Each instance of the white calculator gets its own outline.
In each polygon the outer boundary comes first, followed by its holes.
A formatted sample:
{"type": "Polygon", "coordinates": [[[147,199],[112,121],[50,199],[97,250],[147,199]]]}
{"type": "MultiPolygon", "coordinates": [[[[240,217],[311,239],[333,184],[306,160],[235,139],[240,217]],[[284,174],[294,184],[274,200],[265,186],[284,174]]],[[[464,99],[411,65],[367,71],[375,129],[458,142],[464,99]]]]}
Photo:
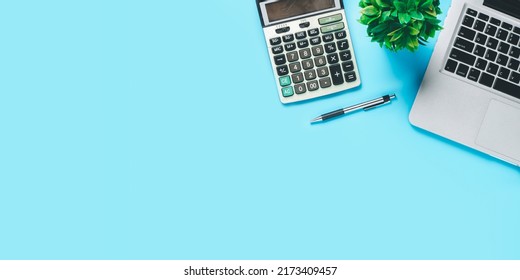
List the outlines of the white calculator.
{"type": "Polygon", "coordinates": [[[262,24],[281,103],[291,103],[319,97],[358,87],[361,83],[342,0],[256,0],[262,24]]]}

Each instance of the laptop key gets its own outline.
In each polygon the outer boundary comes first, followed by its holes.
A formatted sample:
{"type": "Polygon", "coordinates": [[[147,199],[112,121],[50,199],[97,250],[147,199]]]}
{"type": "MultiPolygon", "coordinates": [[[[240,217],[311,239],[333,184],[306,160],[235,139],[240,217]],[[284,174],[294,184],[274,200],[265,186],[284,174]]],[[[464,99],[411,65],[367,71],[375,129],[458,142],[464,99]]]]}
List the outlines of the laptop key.
{"type": "Polygon", "coordinates": [[[474,18],[470,16],[465,16],[462,23],[464,25],[471,28],[472,27],[474,22],[474,18]]]}
{"type": "Polygon", "coordinates": [[[489,38],[486,44],[487,47],[492,49],[496,49],[498,45],[498,40],[494,38],[489,38]]]}
{"type": "Polygon", "coordinates": [[[459,29],[458,35],[464,38],[472,41],[475,37],[476,33],[476,31],[466,28],[468,27],[461,26],[460,31],[459,29]]]}
{"type": "Polygon", "coordinates": [[[478,82],[478,78],[479,78],[481,72],[478,70],[474,68],[471,68],[471,69],[468,76],[469,79],[475,82],[478,82]]]}
{"type": "Polygon", "coordinates": [[[500,43],[497,49],[498,51],[504,54],[507,54],[509,50],[510,46],[510,45],[504,42],[500,42],[500,43]]]}
{"type": "Polygon", "coordinates": [[[470,8],[468,8],[466,12],[468,14],[473,16],[477,16],[478,12],[470,8]]]}
{"type": "Polygon", "coordinates": [[[509,76],[511,71],[510,70],[503,67],[500,67],[500,69],[498,73],[498,76],[502,78],[507,80],[509,76]]]}
{"type": "Polygon", "coordinates": [[[485,32],[486,34],[491,36],[495,36],[496,30],[497,32],[497,27],[489,24],[486,27],[485,32]]]}
{"type": "Polygon", "coordinates": [[[488,87],[490,87],[492,86],[494,81],[494,77],[486,73],[482,73],[482,74],[479,80],[479,83],[488,87]]]}
{"type": "Polygon", "coordinates": [[[479,13],[478,18],[484,21],[488,21],[489,20],[489,16],[488,15],[483,13],[479,13]]]}
{"type": "Polygon", "coordinates": [[[516,34],[512,33],[510,33],[509,38],[508,36],[507,42],[513,45],[515,45],[519,42],[520,38],[520,36],[516,34]]]}
{"type": "Polygon", "coordinates": [[[484,71],[487,67],[487,61],[484,60],[479,58],[477,61],[477,64],[476,62],[475,67],[479,69],[484,71]]]}
{"type": "Polygon", "coordinates": [[[513,46],[509,52],[509,55],[515,58],[519,58],[520,56],[520,49],[516,47],[513,46]]]}
{"type": "Polygon", "coordinates": [[[490,23],[495,25],[500,26],[501,22],[500,20],[493,17],[492,17],[490,21],[490,23]]]}
{"type": "Polygon", "coordinates": [[[481,32],[483,32],[485,28],[486,24],[486,23],[480,20],[476,20],[476,21],[473,28],[481,32]]]}
{"type": "Polygon", "coordinates": [[[489,63],[486,70],[487,72],[494,75],[497,74],[499,67],[498,65],[493,63],[489,63]]]}
{"type": "Polygon", "coordinates": [[[474,43],[459,37],[457,37],[454,45],[459,48],[466,51],[471,52],[472,52],[475,44],[474,43]]]}
{"type": "Polygon", "coordinates": [[[516,72],[512,72],[509,79],[512,82],[518,84],[520,81],[520,73],[516,72]]]}
{"type": "Polygon", "coordinates": [[[497,78],[495,82],[493,87],[494,89],[499,91],[517,98],[520,98],[520,86],[514,84],[504,80],[497,78]]]}
{"type": "Polygon", "coordinates": [[[514,70],[512,71],[516,71],[519,67],[520,65],[520,61],[513,58],[512,57],[509,61],[508,65],[507,66],[508,68],[514,70]]]}
{"type": "Polygon", "coordinates": [[[486,49],[486,48],[480,45],[476,45],[474,52],[473,52],[474,54],[479,56],[482,57],[484,56],[486,49]]]}
{"type": "Polygon", "coordinates": [[[499,30],[496,35],[496,37],[503,41],[507,40],[507,39],[509,35],[509,33],[504,29],[499,29],[499,30]]]}
{"type": "Polygon", "coordinates": [[[467,77],[466,76],[469,70],[469,67],[468,66],[463,64],[459,64],[459,66],[457,68],[456,74],[463,77],[467,77]]]}
{"type": "Polygon", "coordinates": [[[506,56],[502,54],[499,54],[497,59],[496,61],[499,65],[506,66],[509,58],[506,56]]]}
{"type": "Polygon", "coordinates": [[[511,24],[504,22],[503,22],[501,26],[503,27],[501,28],[504,28],[510,31],[514,28],[513,27],[511,24]]]}
{"type": "Polygon", "coordinates": [[[476,35],[475,42],[482,45],[486,45],[485,44],[487,40],[487,36],[481,33],[479,33],[476,35]]]}
{"type": "Polygon", "coordinates": [[[492,61],[494,62],[497,56],[497,52],[496,52],[492,50],[487,50],[485,57],[487,60],[492,61]]]}
{"type": "Polygon", "coordinates": [[[457,67],[458,63],[455,61],[451,59],[448,59],[448,60],[444,69],[449,72],[454,73],[457,67]]]}
{"type": "Polygon", "coordinates": [[[452,49],[450,55],[451,58],[455,60],[462,62],[471,66],[473,66],[476,59],[476,57],[475,56],[462,51],[458,49],[452,49]]]}

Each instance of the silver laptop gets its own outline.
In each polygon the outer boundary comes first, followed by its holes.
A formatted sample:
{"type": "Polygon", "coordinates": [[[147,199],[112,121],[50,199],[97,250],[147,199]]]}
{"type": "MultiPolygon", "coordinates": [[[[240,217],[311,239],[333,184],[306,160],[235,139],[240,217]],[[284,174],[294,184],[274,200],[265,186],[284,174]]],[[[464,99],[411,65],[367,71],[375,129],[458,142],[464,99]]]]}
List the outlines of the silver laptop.
{"type": "Polygon", "coordinates": [[[498,158],[520,167],[520,0],[453,0],[445,21],[444,30],[440,33],[438,41],[409,117],[411,123],[416,126],[498,158]]]}

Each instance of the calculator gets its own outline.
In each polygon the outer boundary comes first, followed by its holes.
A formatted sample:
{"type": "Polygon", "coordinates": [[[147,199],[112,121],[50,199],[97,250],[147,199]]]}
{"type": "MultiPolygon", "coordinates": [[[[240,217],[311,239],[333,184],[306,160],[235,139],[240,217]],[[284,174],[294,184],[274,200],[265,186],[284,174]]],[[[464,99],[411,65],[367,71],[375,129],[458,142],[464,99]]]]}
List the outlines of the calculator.
{"type": "Polygon", "coordinates": [[[257,5],[277,86],[279,97],[282,103],[292,103],[319,97],[358,87],[361,82],[343,5],[342,0],[257,0],[257,5]]]}

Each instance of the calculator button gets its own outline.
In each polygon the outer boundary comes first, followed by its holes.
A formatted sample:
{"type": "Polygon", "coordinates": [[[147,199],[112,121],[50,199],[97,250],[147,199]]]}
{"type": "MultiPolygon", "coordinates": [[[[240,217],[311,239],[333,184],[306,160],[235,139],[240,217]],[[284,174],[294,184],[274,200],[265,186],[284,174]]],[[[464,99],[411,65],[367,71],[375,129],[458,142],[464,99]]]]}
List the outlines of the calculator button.
{"type": "Polygon", "coordinates": [[[320,67],[322,68],[318,68],[317,71],[318,77],[323,78],[321,77],[325,77],[329,75],[329,69],[326,67],[320,67]]]}
{"type": "Polygon", "coordinates": [[[294,89],[296,94],[302,94],[306,92],[306,89],[305,84],[301,83],[303,84],[298,84],[294,86],[294,89]]]}
{"type": "Polygon", "coordinates": [[[303,22],[305,23],[300,23],[299,26],[301,28],[308,28],[310,26],[310,22],[303,22]]]}
{"type": "Polygon", "coordinates": [[[302,61],[303,68],[304,70],[308,70],[314,68],[314,64],[312,59],[310,59],[302,61]]]}
{"type": "Polygon", "coordinates": [[[314,91],[319,89],[319,86],[318,81],[312,81],[307,83],[307,87],[309,90],[310,91],[314,91]]]}
{"type": "Polygon", "coordinates": [[[331,86],[332,85],[331,80],[329,77],[324,78],[319,80],[320,86],[322,88],[327,88],[331,86]]]}
{"type": "Polygon", "coordinates": [[[294,41],[294,35],[290,34],[292,35],[287,35],[283,36],[283,40],[285,43],[294,41]]]}
{"type": "Polygon", "coordinates": [[[289,62],[293,62],[298,60],[299,58],[298,54],[295,50],[294,52],[287,53],[287,59],[289,62]]]}
{"type": "Polygon", "coordinates": [[[355,72],[350,72],[345,74],[345,80],[349,83],[356,81],[357,79],[355,72]]]}
{"type": "Polygon", "coordinates": [[[280,37],[277,37],[270,39],[271,46],[272,44],[273,46],[281,44],[281,39],[280,37]]]}
{"type": "Polygon", "coordinates": [[[306,36],[307,36],[305,31],[300,31],[302,32],[297,32],[295,35],[297,40],[300,40],[306,38],[306,36]]]}
{"type": "Polygon", "coordinates": [[[324,54],[324,50],[322,46],[321,45],[319,46],[312,47],[312,52],[314,56],[319,56],[324,54]]]}
{"type": "Polygon", "coordinates": [[[311,50],[309,49],[302,49],[304,50],[300,50],[299,53],[301,58],[304,59],[311,57],[311,50]]]}
{"type": "Polygon", "coordinates": [[[276,65],[282,65],[286,63],[287,62],[285,56],[286,55],[277,55],[279,56],[274,56],[274,60],[276,65]]]}
{"type": "Polygon", "coordinates": [[[281,46],[277,46],[272,48],[272,53],[275,54],[279,54],[283,52],[283,47],[281,46]]]}
{"type": "Polygon", "coordinates": [[[290,31],[290,27],[284,27],[282,28],[277,29],[274,31],[278,34],[285,33],[290,31]]]}
{"type": "Polygon", "coordinates": [[[333,53],[337,51],[335,43],[327,43],[329,44],[325,44],[325,51],[328,53],[333,53]]]}
{"type": "Polygon", "coordinates": [[[336,14],[334,15],[322,18],[319,19],[320,26],[321,25],[325,25],[330,23],[337,22],[343,19],[342,15],[340,14],[336,14]]]}
{"type": "Polygon", "coordinates": [[[332,81],[334,85],[339,85],[344,83],[344,80],[343,75],[341,70],[341,66],[338,64],[334,64],[336,65],[331,65],[329,68],[331,75],[332,81]]]}
{"type": "Polygon", "coordinates": [[[309,80],[313,80],[316,79],[316,74],[315,70],[309,70],[305,72],[304,73],[305,79],[309,81],[309,80]]]}
{"type": "Polygon", "coordinates": [[[341,40],[346,38],[347,34],[346,35],[346,31],[343,31],[335,33],[335,36],[337,40],[341,40]]]}
{"type": "Polygon", "coordinates": [[[284,65],[282,66],[277,67],[277,74],[280,76],[284,76],[288,74],[289,74],[288,66],[284,65]]]}
{"type": "Polygon", "coordinates": [[[323,56],[318,57],[314,58],[315,65],[318,67],[320,67],[326,65],[326,61],[327,62],[325,57],[323,56]]]}
{"type": "Polygon", "coordinates": [[[308,35],[312,37],[312,36],[316,36],[319,35],[319,29],[317,28],[309,30],[308,31],[308,35]]]}
{"type": "Polygon", "coordinates": [[[339,62],[339,59],[337,54],[335,53],[333,54],[331,54],[327,55],[327,60],[329,64],[334,64],[339,62]]]}
{"type": "Polygon", "coordinates": [[[308,40],[301,40],[303,41],[298,41],[298,43],[297,43],[299,48],[305,48],[309,46],[309,44],[308,40]]]}
{"type": "Polygon", "coordinates": [[[294,74],[291,76],[294,83],[300,83],[304,81],[304,78],[303,73],[296,73],[298,74],[294,74]]]}
{"type": "Polygon", "coordinates": [[[282,76],[284,77],[280,77],[279,80],[280,86],[284,87],[289,85],[291,84],[291,80],[289,76],[282,76]]]}
{"type": "Polygon", "coordinates": [[[317,45],[321,43],[321,38],[319,37],[313,37],[315,38],[311,38],[310,41],[311,45],[317,45]]]}
{"type": "Polygon", "coordinates": [[[289,52],[290,51],[292,51],[296,49],[296,44],[294,43],[290,43],[285,45],[285,50],[289,52]]]}
{"type": "Polygon", "coordinates": [[[348,61],[342,64],[342,68],[344,72],[349,72],[354,70],[354,66],[352,61],[348,61]]]}
{"type": "Polygon", "coordinates": [[[325,35],[322,37],[324,42],[330,42],[334,40],[334,38],[333,34],[329,34],[325,35]]]}
{"type": "Polygon", "coordinates": [[[289,66],[291,73],[297,73],[301,71],[301,64],[298,62],[296,62],[289,65],[289,66]]]}
{"type": "Polygon", "coordinates": [[[347,40],[342,40],[344,41],[338,41],[337,44],[339,50],[345,50],[349,48],[349,44],[347,40]]]}
{"type": "Polygon", "coordinates": [[[282,88],[282,95],[285,97],[289,97],[295,94],[294,93],[294,92],[292,87],[284,87],[286,88],[282,88]]]}
{"type": "Polygon", "coordinates": [[[321,28],[321,32],[323,33],[327,33],[337,31],[345,28],[345,27],[344,23],[340,22],[341,23],[338,23],[322,27],[321,28]]]}
{"type": "Polygon", "coordinates": [[[348,49],[347,51],[341,52],[340,51],[340,56],[342,61],[347,61],[352,59],[352,56],[350,51],[348,49]]]}

